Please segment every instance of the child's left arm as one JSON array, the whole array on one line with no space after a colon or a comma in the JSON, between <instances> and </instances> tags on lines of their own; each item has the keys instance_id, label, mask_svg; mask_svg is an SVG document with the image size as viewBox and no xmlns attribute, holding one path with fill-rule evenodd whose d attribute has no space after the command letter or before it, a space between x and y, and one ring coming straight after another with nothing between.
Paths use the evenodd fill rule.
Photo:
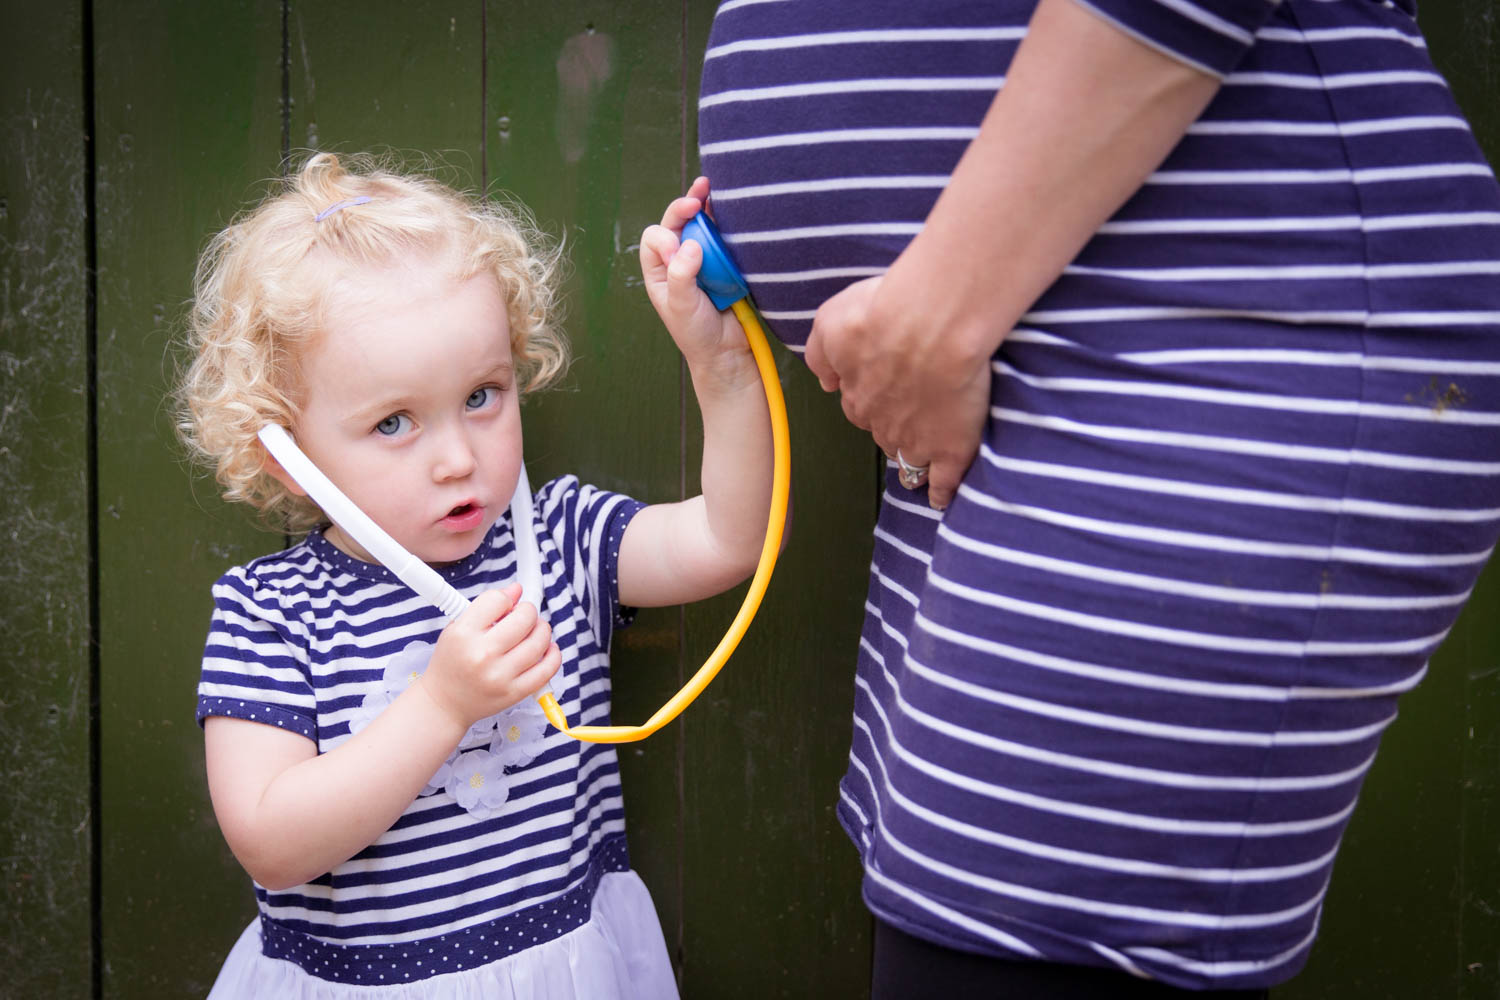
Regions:
<instances>
[{"instance_id":1,"label":"child's left arm","mask_svg":"<svg viewBox=\"0 0 1500 1000\"><path fill-rule=\"evenodd\" d=\"M631 520L621 542L618 573L621 604L638 607L672 605L699 600L733 587L754 572L763 544L770 503L772 475L772 440L764 388L743 331L731 312L720 313L694 281L702 262L702 250L695 242L681 243L682 228L702 206L708 194L708 181L700 176L685 196L670 203L660 225L650 227L642 234L640 256L648 295L689 366L703 421L702 495L681 502L648 506Z\"/></svg>"}]
</instances>

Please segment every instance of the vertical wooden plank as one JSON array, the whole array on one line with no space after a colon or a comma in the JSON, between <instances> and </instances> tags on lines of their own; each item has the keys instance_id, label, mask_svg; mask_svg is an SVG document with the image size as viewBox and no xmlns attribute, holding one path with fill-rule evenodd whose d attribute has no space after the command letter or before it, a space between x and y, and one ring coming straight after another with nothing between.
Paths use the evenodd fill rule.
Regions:
<instances>
[{"instance_id":1,"label":"vertical wooden plank","mask_svg":"<svg viewBox=\"0 0 1500 1000\"><path fill-rule=\"evenodd\" d=\"M673 728L621 751L632 855L655 898L686 996L857 995L868 985L866 929L853 853L831 815L848 743L853 663L873 518L871 447L818 391L797 360L783 353L798 465L797 528L761 618L712 689ZM566 470L651 501L697 491L699 424L674 350L640 291L635 240L693 174L698 71L713 3L688 3L680 33L658 4L567 3L490 9L489 161L494 179L530 202L544 221L565 225L576 275L570 287L568 328L579 358L571 380L578 392L541 397L528 408L528 456L541 478ZM692 609L647 611L617 639L614 655L616 716L623 722L641 721L700 664L730 621L744 591Z\"/></svg>"},{"instance_id":2,"label":"vertical wooden plank","mask_svg":"<svg viewBox=\"0 0 1500 1000\"><path fill-rule=\"evenodd\" d=\"M757 620L730 665L685 724L688 732L685 857L685 995L730 998L868 996L870 918L861 901L858 856L835 818L839 781L846 768L852 726L854 661L866 593L875 505L873 445L846 422L836 397L825 396L798 358L778 349L792 432L794 512L791 538ZM707 655L737 606L740 591L688 610L689 670Z\"/></svg>"},{"instance_id":3,"label":"vertical wooden plank","mask_svg":"<svg viewBox=\"0 0 1500 1000\"><path fill-rule=\"evenodd\" d=\"M1426 680L1401 701L1401 717L1388 732L1348 831L1325 908L1322 934L1302 975L1273 991L1277 1000L1355 996L1372 1000L1402 1000L1413 997L1493 998L1500 995L1500 669L1500 629L1493 612L1500 600L1500 566L1489 566L1451 634L1431 663ZM1491 163L1500 165L1500 17L1500 2L1482 0L1465 4L1421 3L1420 19L1434 61L1447 78Z\"/></svg>"},{"instance_id":4,"label":"vertical wooden plank","mask_svg":"<svg viewBox=\"0 0 1500 1000\"><path fill-rule=\"evenodd\" d=\"M7 971L2 991L16 996L83 997L90 993L92 948L90 879L93 854L90 802L90 594L88 510L86 122L82 6L69 4L13 11L0 44L0 260L0 531L8 550L0 575L0 628L5 640L5 694L0 697L0 815L0 867L5 903L0 909L0 962Z\"/></svg>"},{"instance_id":5,"label":"vertical wooden plank","mask_svg":"<svg viewBox=\"0 0 1500 1000\"><path fill-rule=\"evenodd\" d=\"M1500 4L1493 0L1471 0L1462 4L1423 3L1419 5L1419 24L1428 40L1431 58L1445 77L1456 99L1465 112L1491 163L1500 162L1500 101L1495 100L1500 90Z\"/></svg>"},{"instance_id":6,"label":"vertical wooden plank","mask_svg":"<svg viewBox=\"0 0 1500 1000\"><path fill-rule=\"evenodd\" d=\"M1496 930L1497 775L1499 766L1495 663L1500 652L1493 610L1500 598L1500 580L1493 568L1485 574L1450 637L1431 662L1428 677L1401 701L1401 717L1389 730L1345 838L1325 908L1321 934L1304 972L1273 992L1277 1000L1353 996L1375 1000L1403 1000L1410 997L1495 997L1500 981L1496 960L1500 945Z\"/></svg>"},{"instance_id":7,"label":"vertical wooden plank","mask_svg":"<svg viewBox=\"0 0 1500 1000\"><path fill-rule=\"evenodd\" d=\"M299 150L392 153L415 164L430 158L450 168L441 178L461 188L479 185L481 178L482 125L481 120L483 51L480 6L469 0L430 0L380 5L377 11L355 3L293 3L289 7L290 140L295 157Z\"/></svg>"},{"instance_id":8,"label":"vertical wooden plank","mask_svg":"<svg viewBox=\"0 0 1500 1000\"><path fill-rule=\"evenodd\" d=\"M565 326L577 357L564 387L534 398L525 407L527 463L535 484L565 472L650 502L674 500L682 496L682 379L679 356L648 303L639 278L638 236L683 186L681 13L677 6L642 0L536 0L488 4L487 150L492 185L512 192L531 207L545 227L566 239L572 271L565 296ZM675 962L681 947L681 725L673 725L644 742L619 747L632 862L650 888ZM681 683L681 611L653 608L616 637L613 649L614 719L626 724L643 722Z\"/></svg>"},{"instance_id":9,"label":"vertical wooden plank","mask_svg":"<svg viewBox=\"0 0 1500 1000\"><path fill-rule=\"evenodd\" d=\"M837 821L838 783L846 768L852 728L854 663L864 606L878 492L876 450L868 435L846 422L837 398L823 393L799 357L775 347L788 407L793 456L793 518L790 539L756 623L703 704L684 720L689 750L685 772L684 995L729 998L865 997L869 984L869 916L861 901L858 856ZM687 670L695 669L718 641L742 597L738 591L687 610ZM696 149L696 104L702 57L715 3L704 1L687 8L690 149ZM699 459L694 448L688 466L694 483ZM695 421L688 441L701 440Z\"/></svg>"},{"instance_id":10,"label":"vertical wooden plank","mask_svg":"<svg viewBox=\"0 0 1500 1000\"><path fill-rule=\"evenodd\" d=\"M1467 615L1447 641L1447 666L1461 674L1464 686L1462 717L1444 719L1442 725L1455 727L1463 746L1460 861L1461 869L1455 895L1458 926L1455 960L1459 988L1454 995L1465 1000L1491 1000L1500 995L1500 626L1492 612L1500 603L1500 568L1494 567L1479 580ZM1490 150L1500 150L1500 142L1490 142Z\"/></svg>"},{"instance_id":11,"label":"vertical wooden plank","mask_svg":"<svg viewBox=\"0 0 1500 1000\"><path fill-rule=\"evenodd\" d=\"M1462 676L1461 716L1449 712L1438 724L1448 731L1454 730L1462 745L1459 863L1461 867L1456 887L1458 996L1470 1000L1500 997L1500 622L1492 613L1500 604L1500 569L1493 560L1471 598L1469 609L1448 640L1442 661L1433 667L1452 670ZM1500 0L1478 0L1462 4L1422 4L1420 20L1435 59L1468 117L1491 165L1500 168L1500 21Z\"/></svg>"},{"instance_id":12,"label":"vertical wooden plank","mask_svg":"<svg viewBox=\"0 0 1500 1000\"><path fill-rule=\"evenodd\" d=\"M1401 701L1400 717L1386 735L1345 838L1324 910L1320 935L1306 969L1296 978L1273 991L1277 1000L1351 995L1376 1000L1416 997L1457 997L1462 980L1458 889L1463 869L1462 785L1464 666L1451 641L1433 658L1427 679ZM1468 631L1481 607L1471 607L1456 631Z\"/></svg>"},{"instance_id":13,"label":"vertical wooden plank","mask_svg":"<svg viewBox=\"0 0 1500 1000\"><path fill-rule=\"evenodd\" d=\"M229 947L254 912L247 882L222 841L207 798L201 733L193 722L196 686L211 601L208 587L224 568L275 544L241 512L220 506L212 482L188 479L165 405L175 359L168 346L190 294L192 270L201 245L278 167L280 140L280 16L276 6L244 0L206 5L181 0L145 5L117 1L95 4L97 138L101 688L102 910L105 995L112 997L203 996Z\"/></svg>"}]
</instances>

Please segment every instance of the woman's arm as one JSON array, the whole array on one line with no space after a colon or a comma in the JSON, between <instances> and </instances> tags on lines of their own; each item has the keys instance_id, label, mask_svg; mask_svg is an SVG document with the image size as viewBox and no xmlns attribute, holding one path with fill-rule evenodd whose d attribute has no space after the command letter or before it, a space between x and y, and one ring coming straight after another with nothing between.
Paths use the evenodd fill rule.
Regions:
<instances>
[{"instance_id":1,"label":"woman's arm","mask_svg":"<svg viewBox=\"0 0 1500 1000\"><path fill-rule=\"evenodd\" d=\"M998 95L922 229L884 275L856 283L828 300L816 315L805 358L826 391L841 391L845 413L853 423L870 430L881 448L914 464L931 463L929 499L934 507L946 507L977 451L989 404L990 358L1008 332L1097 230L1160 164L1216 93L1220 81L1133 38L1071 0L1041 0Z\"/></svg>"},{"instance_id":2,"label":"woman's arm","mask_svg":"<svg viewBox=\"0 0 1500 1000\"><path fill-rule=\"evenodd\" d=\"M699 177L684 198L676 199L667 209L661 225L648 228L641 238L641 262L648 294L688 364L703 421L702 494L684 502L653 505L635 515L622 538L619 560L620 601L631 606L663 606L699 600L732 587L753 573L762 548L770 505L772 470L772 440L764 388L743 331L730 313L720 313L695 283L703 252L695 242L679 243L683 226L701 207L708 195L707 180Z\"/></svg>"},{"instance_id":3,"label":"woman's arm","mask_svg":"<svg viewBox=\"0 0 1500 1000\"><path fill-rule=\"evenodd\" d=\"M214 716L205 721L206 764L214 812L229 846L246 871L260 884L274 891L305 883L354 856L389 830L457 746L471 724L534 694L556 671L561 657L548 629L529 604L518 603L519 586L484 593L444 631L425 673L360 732L322 756L309 739L259 722Z\"/></svg>"}]
</instances>

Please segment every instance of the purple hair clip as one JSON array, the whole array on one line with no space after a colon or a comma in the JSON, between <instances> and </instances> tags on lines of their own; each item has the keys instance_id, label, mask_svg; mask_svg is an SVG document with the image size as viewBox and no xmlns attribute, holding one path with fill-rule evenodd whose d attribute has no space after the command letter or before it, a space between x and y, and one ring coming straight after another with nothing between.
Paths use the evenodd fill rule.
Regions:
<instances>
[{"instance_id":1,"label":"purple hair clip","mask_svg":"<svg viewBox=\"0 0 1500 1000\"><path fill-rule=\"evenodd\" d=\"M368 203L373 200L370 196L359 196L354 198L343 200L335 203L314 216L314 222L319 222L346 207Z\"/></svg>"}]
</instances>

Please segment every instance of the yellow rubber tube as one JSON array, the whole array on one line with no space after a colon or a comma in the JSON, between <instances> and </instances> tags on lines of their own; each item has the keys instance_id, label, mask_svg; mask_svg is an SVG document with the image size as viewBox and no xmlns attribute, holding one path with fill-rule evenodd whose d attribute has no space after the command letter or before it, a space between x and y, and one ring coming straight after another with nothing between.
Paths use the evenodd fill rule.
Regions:
<instances>
[{"instance_id":1,"label":"yellow rubber tube","mask_svg":"<svg viewBox=\"0 0 1500 1000\"><path fill-rule=\"evenodd\" d=\"M742 298L730 306L743 328L763 382L771 421L773 444L773 476L771 506L760 560L741 607L719 644L684 687L640 726L570 726L554 696L548 692L537 699L551 725L579 741L602 743L622 743L640 741L672 721L702 693L734 651L755 616L772 575L781 545L789 499L790 467L789 429L783 393L765 333L748 300Z\"/></svg>"}]
</instances>

